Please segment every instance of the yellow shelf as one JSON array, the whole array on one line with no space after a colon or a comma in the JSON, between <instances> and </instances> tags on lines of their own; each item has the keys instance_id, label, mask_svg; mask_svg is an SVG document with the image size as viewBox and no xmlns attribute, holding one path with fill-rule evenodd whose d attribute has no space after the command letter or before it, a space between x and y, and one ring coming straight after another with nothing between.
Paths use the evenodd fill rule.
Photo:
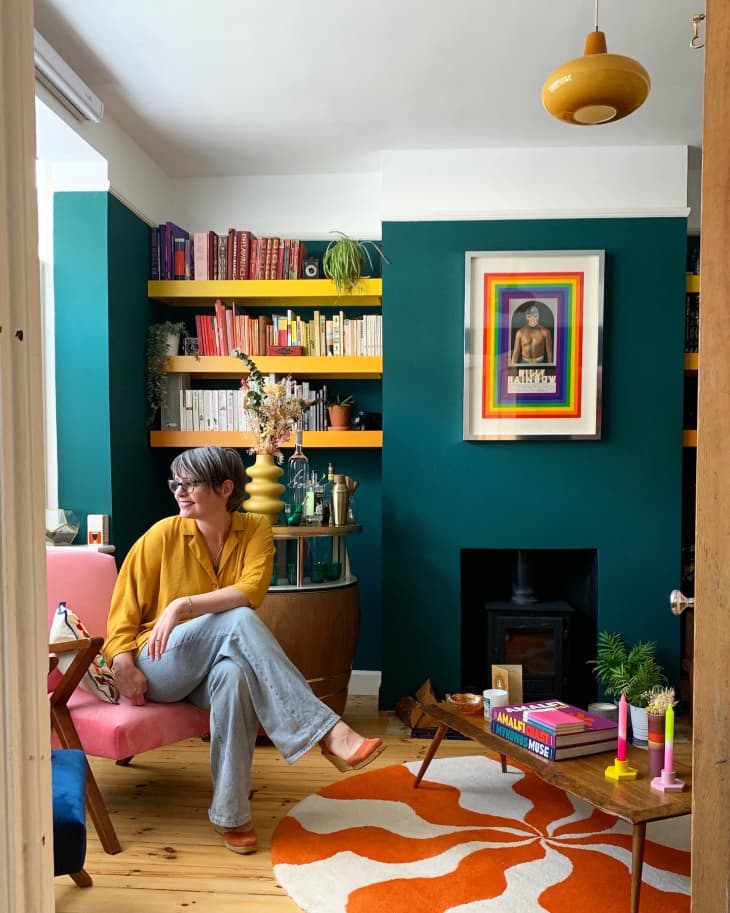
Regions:
<instances>
[{"instance_id":1,"label":"yellow shelf","mask_svg":"<svg viewBox=\"0 0 730 913\"><path fill-rule=\"evenodd\" d=\"M688 273L686 276L686 292L700 292L700 275Z\"/></svg>"},{"instance_id":2,"label":"yellow shelf","mask_svg":"<svg viewBox=\"0 0 730 913\"><path fill-rule=\"evenodd\" d=\"M697 448L697 430L683 430L683 447Z\"/></svg>"},{"instance_id":3,"label":"yellow shelf","mask_svg":"<svg viewBox=\"0 0 730 913\"><path fill-rule=\"evenodd\" d=\"M334 283L329 279L264 280L149 280L148 285L148 296L153 299L166 302L176 306L198 306L202 304L210 304L216 299L241 302L248 306L275 307L280 305L322 307L381 306L382 292L382 278L362 278L354 291L338 293Z\"/></svg>"},{"instance_id":4,"label":"yellow shelf","mask_svg":"<svg viewBox=\"0 0 730 913\"><path fill-rule=\"evenodd\" d=\"M378 356L254 356L255 364L263 374L273 373L280 375L292 374L297 380L301 377L342 379L381 379L383 369L383 358ZM230 356L176 356L168 359L167 371L171 373L187 373L219 378L226 377L242 377L249 373L247 368L240 359Z\"/></svg>"},{"instance_id":5,"label":"yellow shelf","mask_svg":"<svg viewBox=\"0 0 730 913\"><path fill-rule=\"evenodd\" d=\"M699 367L699 362L698 353L684 353L684 369L685 373L697 372Z\"/></svg>"},{"instance_id":6,"label":"yellow shelf","mask_svg":"<svg viewBox=\"0 0 730 913\"><path fill-rule=\"evenodd\" d=\"M151 431L150 436L150 446L155 447L186 448L205 446L213 446L247 448L253 445L253 434L245 432L221 432ZM382 448L383 431L304 431L303 436L303 445L304 449L327 448ZM294 448L294 436L282 447Z\"/></svg>"}]
</instances>

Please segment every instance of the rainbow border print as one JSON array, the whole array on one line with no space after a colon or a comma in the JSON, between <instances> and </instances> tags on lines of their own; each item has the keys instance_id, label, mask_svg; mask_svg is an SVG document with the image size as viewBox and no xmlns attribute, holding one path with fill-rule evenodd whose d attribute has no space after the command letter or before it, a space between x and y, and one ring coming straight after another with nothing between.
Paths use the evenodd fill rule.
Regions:
<instances>
[{"instance_id":1,"label":"rainbow border print","mask_svg":"<svg viewBox=\"0 0 730 913\"><path fill-rule=\"evenodd\" d=\"M497 418L503 416L546 419L553 418L579 418L581 413L581 394L583 322L583 272L561 273L540 272L531 274L503 274L489 273L484 275L484 330L482 412L483 418ZM528 392L510 392L510 364L514 334L513 317L517 306L533 299L548 307L554 316L553 340L554 362L549 368L553 383L542 393L537 386L528 385ZM513 373L520 369L512 367Z\"/></svg>"},{"instance_id":2,"label":"rainbow border print","mask_svg":"<svg viewBox=\"0 0 730 913\"><path fill-rule=\"evenodd\" d=\"M523 438L600 438L604 251L477 252L472 250L466 253L464 396L464 440L511 440ZM517 343L517 331L527 324L527 308L533 305L539 310L539 324L550 330L545 350L531 363Z\"/></svg>"}]
</instances>

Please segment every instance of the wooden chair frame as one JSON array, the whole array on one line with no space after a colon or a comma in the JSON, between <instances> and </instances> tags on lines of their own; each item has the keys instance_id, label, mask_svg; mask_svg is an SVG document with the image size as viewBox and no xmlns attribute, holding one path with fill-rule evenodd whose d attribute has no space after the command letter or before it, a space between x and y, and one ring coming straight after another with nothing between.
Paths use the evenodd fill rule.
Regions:
<instances>
[{"instance_id":1,"label":"wooden chair frame","mask_svg":"<svg viewBox=\"0 0 730 913\"><path fill-rule=\"evenodd\" d=\"M76 652L76 656L70 666L49 696L51 723L62 747L84 749L67 705L68 700L76 688L102 646L103 638L96 637L52 643L48 647L49 653L57 656L65 653ZM112 854L120 853L122 849L110 818L108 810L100 792L87 758L87 807L105 852ZM72 875L77 884L84 887L91 883L89 876L83 872L88 882L78 880L76 875Z\"/></svg>"}]
</instances>

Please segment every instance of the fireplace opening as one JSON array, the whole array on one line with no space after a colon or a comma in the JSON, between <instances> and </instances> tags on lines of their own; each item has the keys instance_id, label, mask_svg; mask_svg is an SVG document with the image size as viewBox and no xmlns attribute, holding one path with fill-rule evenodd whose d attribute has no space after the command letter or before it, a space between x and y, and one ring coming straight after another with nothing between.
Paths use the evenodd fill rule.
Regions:
<instances>
[{"instance_id":1,"label":"fireplace opening","mask_svg":"<svg viewBox=\"0 0 730 913\"><path fill-rule=\"evenodd\" d=\"M587 661L595 655L597 620L597 550L591 549L463 549L461 553L461 651L462 689L477 692L491 685L491 665L496 664L520 664L523 668L523 696L526 701L559 698L582 707L595 699L595 682Z\"/></svg>"}]
</instances>

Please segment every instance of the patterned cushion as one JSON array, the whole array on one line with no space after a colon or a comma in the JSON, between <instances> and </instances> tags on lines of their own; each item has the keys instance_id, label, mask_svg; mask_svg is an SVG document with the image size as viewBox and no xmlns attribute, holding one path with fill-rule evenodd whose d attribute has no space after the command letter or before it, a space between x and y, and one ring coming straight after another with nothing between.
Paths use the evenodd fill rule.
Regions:
<instances>
[{"instance_id":1,"label":"patterned cushion","mask_svg":"<svg viewBox=\"0 0 730 913\"><path fill-rule=\"evenodd\" d=\"M120 694L112 673L101 653L98 653L78 684L100 700L110 703L118 703ZM92 637L78 617L64 602L59 602L50 629L49 638L51 643ZM75 658L75 653L59 654L58 668L65 673Z\"/></svg>"}]
</instances>

